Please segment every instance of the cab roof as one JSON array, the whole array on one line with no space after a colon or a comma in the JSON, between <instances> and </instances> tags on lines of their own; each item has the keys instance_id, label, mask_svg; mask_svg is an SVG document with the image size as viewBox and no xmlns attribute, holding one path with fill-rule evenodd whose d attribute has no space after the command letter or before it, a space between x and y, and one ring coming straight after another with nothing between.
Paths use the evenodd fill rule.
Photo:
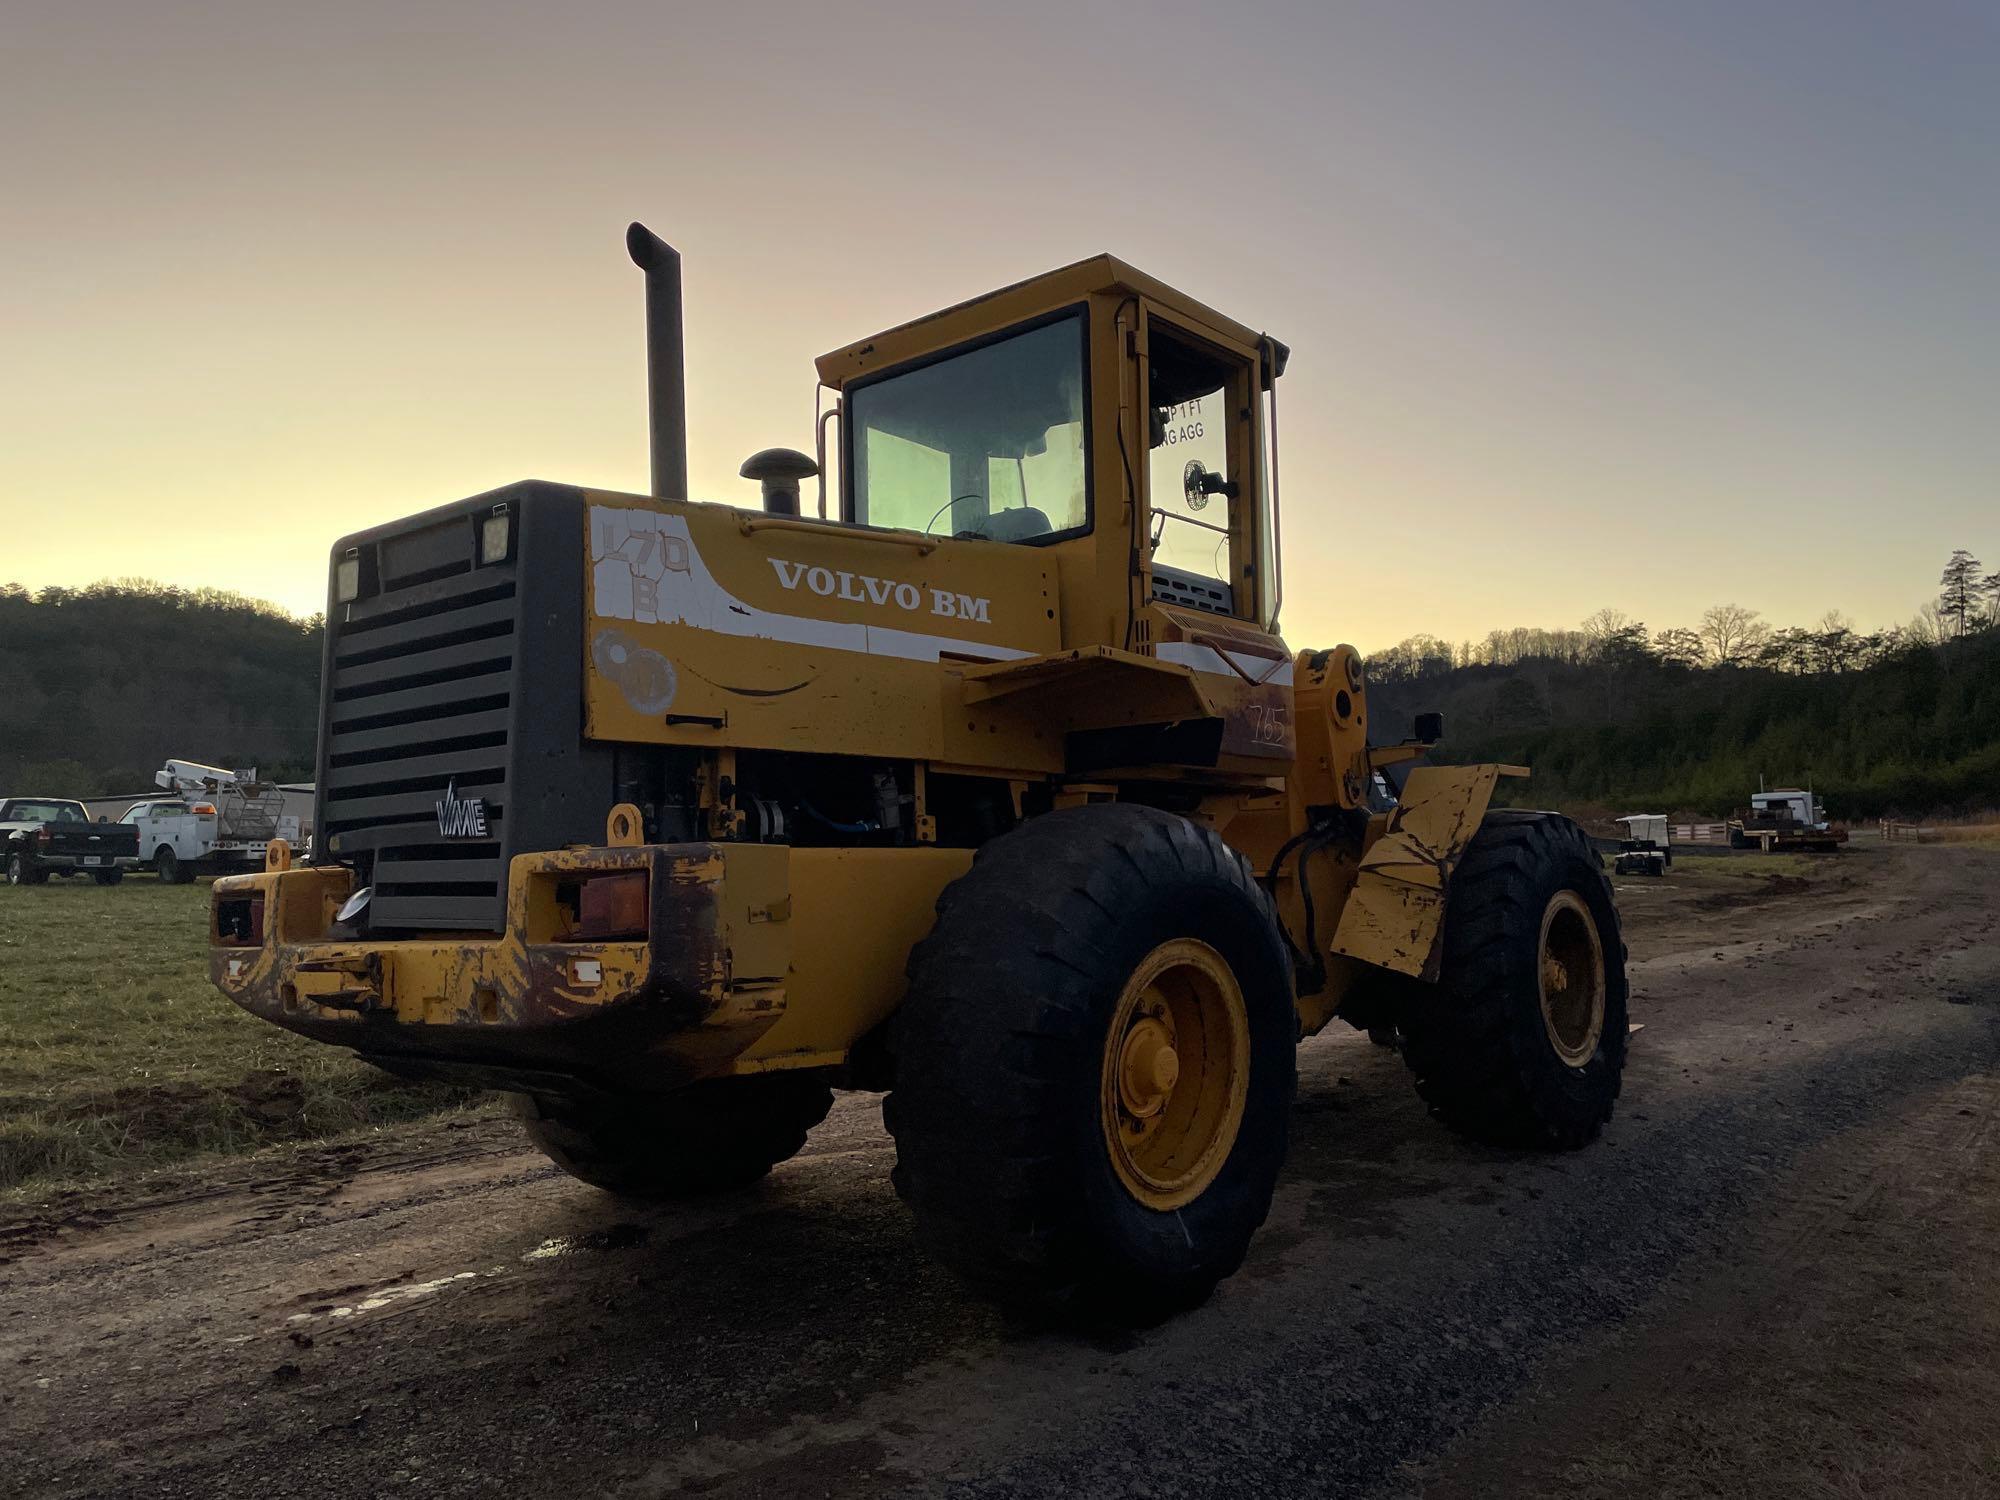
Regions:
<instances>
[{"instance_id":1,"label":"cab roof","mask_svg":"<svg viewBox=\"0 0 2000 1500\"><path fill-rule=\"evenodd\" d=\"M1284 370L1289 351L1285 345L1222 314L1109 254L1099 254L912 320L819 357L815 364L822 382L836 390L860 376L1004 328L1035 315L1097 294L1139 296L1200 334L1253 355L1269 348L1262 361L1266 387Z\"/></svg>"}]
</instances>

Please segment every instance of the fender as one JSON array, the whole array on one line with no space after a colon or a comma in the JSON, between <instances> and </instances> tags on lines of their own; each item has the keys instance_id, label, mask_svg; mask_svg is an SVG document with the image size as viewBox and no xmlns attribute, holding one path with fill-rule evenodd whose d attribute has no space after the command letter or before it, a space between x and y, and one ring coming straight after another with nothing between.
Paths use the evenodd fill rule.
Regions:
<instances>
[{"instance_id":1,"label":"fender","mask_svg":"<svg viewBox=\"0 0 2000 1500\"><path fill-rule=\"evenodd\" d=\"M1384 830L1365 853L1331 945L1331 953L1427 982L1437 981L1450 880L1467 846L1479 829L1500 775L1526 776L1526 768L1489 764L1465 766L1422 766L1412 770Z\"/></svg>"}]
</instances>

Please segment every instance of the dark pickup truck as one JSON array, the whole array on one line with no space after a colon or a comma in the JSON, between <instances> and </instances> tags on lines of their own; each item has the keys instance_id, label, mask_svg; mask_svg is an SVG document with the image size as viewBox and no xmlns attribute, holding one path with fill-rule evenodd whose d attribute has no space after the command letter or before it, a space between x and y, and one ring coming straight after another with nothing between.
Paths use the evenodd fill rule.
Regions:
<instances>
[{"instance_id":1,"label":"dark pickup truck","mask_svg":"<svg viewBox=\"0 0 2000 1500\"><path fill-rule=\"evenodd\" d=\"M119 861L137 858L138 832L133 826L91 821L83 804L63 798L0 798L0 853L8 885L43 884L51 874L89 873L100 885L115 885L124 877Z\"/></svg>"}]
</instances>

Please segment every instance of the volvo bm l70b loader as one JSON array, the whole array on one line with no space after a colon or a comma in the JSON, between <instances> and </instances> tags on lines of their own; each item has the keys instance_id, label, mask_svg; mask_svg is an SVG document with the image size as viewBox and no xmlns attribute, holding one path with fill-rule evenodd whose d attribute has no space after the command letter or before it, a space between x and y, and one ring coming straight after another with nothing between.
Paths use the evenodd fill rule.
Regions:
<instances>
[{"instance_id":1,"label":"volvo bm l70b loader","mask_svg":"<svg viewBox=\"0 0 2000 1500\"><path fill-rule=\"evenodd\" d=\"M832 401L811 456L769 449L743 465L763 491L759 510L686 499L678 255L636 224L627 243L647 275L655 475L649 497L527 481L344 538L331 552L313 857L214 885L212 978L253 1013L402 1073L512 1090L531 1138L570 1173L619 1194L674 1195L746 1184L796 1152L839 1088L885 1091L899 1188L927 1245L986 1288L1144 1320L1196 1302L1240 1264L1285 1159L1298 1041L1338 1017L1398 1042L1434 1114L1473 1136L1565 1148L1591 1140L1614 1106L1626 1047L1625 948L1601 861L1576 825L1551 814L1487 809L1502 767L1421 765L1440 727L1371 747L1364 665L1350 646L1294 652L1281 641L1275 390L1287 348L1110 257L1092 258L863 340L817 362ZM1360 553L1293 569L1293 586L1333 593ZM1376 771L1392 767L1400 798L1373 811Z\"/></svg>"}]
</instances>

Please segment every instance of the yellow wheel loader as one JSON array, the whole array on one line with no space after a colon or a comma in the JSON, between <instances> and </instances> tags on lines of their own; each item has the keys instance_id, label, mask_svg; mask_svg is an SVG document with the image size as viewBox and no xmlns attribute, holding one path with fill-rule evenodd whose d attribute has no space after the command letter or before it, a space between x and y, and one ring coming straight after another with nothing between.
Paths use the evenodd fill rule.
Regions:
<instances>
[{"instance_id":1,"label":"yellow wheel loader","mask_svg":"<svg viewBox=\"0 0 2000 1500\"><path fill-rule=\"evenodd\" d=\"M744 464L756 509L686 498L679 255L637 224L627 245L646 274L654 491L645 497L527 481L341 539L331 557L312 857L215 883L211 974L228 997L260 1016L403 1073L511 1090L533 1141L576 1177L617 1193L674 1196L747 1184L798 1150L838 1089L885 1091L899 1189L925 1242L980 1286L1141 1320L1196 1303L1240 1264L1285 1160L1298 1042L1338 1017L1400 1046L1433 1113L1473 1137L1565 1149L1592 1139L1614 1107L1626 1045L1625 953L1609 886L1588 838L1558 815L1487 809L1502 767L1425 764L1442 726L1427 715L1397 744L1371 742L1364 664L1350 646L1293 652L1281 638L1276 406L1288 349L1107 255L1089 259L865 339L822 358L816 453L767 449Z\"/></svg>"}]
</instances>

